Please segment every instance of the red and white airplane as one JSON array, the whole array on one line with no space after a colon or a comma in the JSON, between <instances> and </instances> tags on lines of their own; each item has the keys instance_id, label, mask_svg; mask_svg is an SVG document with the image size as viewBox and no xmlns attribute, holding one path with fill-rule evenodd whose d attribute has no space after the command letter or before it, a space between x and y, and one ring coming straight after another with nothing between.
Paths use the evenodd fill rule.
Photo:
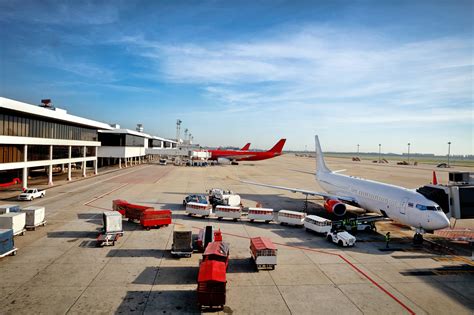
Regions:
<instances>
[{"instance_id":1,"label":"red and white airplane","mask_svg":"<svg viewBox=\"0 0 474 315\"><path fill-rule=\"evenodd\" d=\"M251 143L247 143L247 144L239 150L243 151L248 151L250 148Z\"/></svg>"},{"instance_id":2,"label":"red and white airplane","mask_svg":"<svg viewBox=\"0 0 474 315\"><path fill-rule=\"evenodd\" d=\"M219 150L221 149L213 150L208 150L211 154L210 160L215 160L221 164L227 164L238 161L256 161L263 160L275 157L281 155L283 147L287 139L280 139L270 150L266 151L247 151L251 144L248 144L240 150Z\"/></svg>"}]
</instances>

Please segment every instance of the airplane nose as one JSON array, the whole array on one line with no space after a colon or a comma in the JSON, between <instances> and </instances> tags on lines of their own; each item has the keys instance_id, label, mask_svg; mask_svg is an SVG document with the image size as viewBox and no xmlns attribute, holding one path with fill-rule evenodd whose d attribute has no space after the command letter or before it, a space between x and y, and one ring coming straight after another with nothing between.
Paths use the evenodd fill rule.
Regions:
<instances>
[{"instance_id":1,"label":"airplane nose","mask_svg":"<svg viewBox=\"0 0 474 315\"><path fill-rule=\"evenodd\" d=\"M436 230L446 228L450 226L450 222L445 213L441 212L437 212L435 216L433 216L433 220L432 225L433 223L433 229Z\"/></svg>"}]
</instances>

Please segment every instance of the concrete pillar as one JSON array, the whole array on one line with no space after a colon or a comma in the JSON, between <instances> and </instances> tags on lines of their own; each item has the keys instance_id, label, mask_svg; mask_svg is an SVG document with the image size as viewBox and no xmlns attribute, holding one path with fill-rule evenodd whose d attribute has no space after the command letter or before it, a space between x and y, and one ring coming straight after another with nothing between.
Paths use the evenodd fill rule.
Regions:
<instances>
[{"instance_id":1,"label":"concrete pillar","mask_svg":"<svg viewBox=\"0 0 474 315\"><path fill-rule=\"evenodd\" d=\"M85 145L83 148L83 157L84 159L82 163L83 164L82 175L84 177L86 177L87 176L86 171L87 166L86 163L85 159L86 157L87 148Z\"/></svg>"},{"instance_id":2,"label":"concrete pillar","mask_svg":"<svg viewBox=\"0 0 474 315\"><path fill-rule=\"evenodd\" d=\"M72 146L69 146L68 149L68 157L69 161L68 166L68 171L67 180L70 181L72 180L72 163L70 161L72 157Z\"/></svg>"},{"instance_id":3,"label":"concrete pillar","mask_svg":"<svg viewBox=\"0 0 474 315\"><path fill-rule=\"evenodd\" d=\"M22 188L25 189L27 188L28 180L28 169L26 166L23 168L22 181ZM26 163L28 160L27 161L28 149L28 145L25 144L24 147L24 157L23 161Z\"/></svg>"},{"instance_id":4,"label":"concrete pillar","mask_svg":"<svg viewBox=\"0 0 474 315\"><path fill-rule=\"evenodd\" d=\"M124 158L125 164L125 168L127 168L127 158Z\"/></svg>"},{"instance_id":5,"label":"concrete pillar","mask_svg":"<svg viewBox=\"0 0 474 315\"><path fill-rule=\"evenodd\" d=\"M122 167L121 158L119 158L119 167L121 170Z\"/></svg>"},{"instance_id":6,"label":"concrete pillar","mask_svg":"<svg viewBox=\"0 0 474 315\"><path fill-rule=\"evenodd\" d=\"M139 165L142 164L141 158L139 155L138 159L138 163Z\"/></svg>"},{"instance_id":7,"label":"concrete pillar","mask_svg":"<svg viewBox=\"0 0 474 315\"><path fill-rule=\"evenodd\" d=\"M95 153L94 168L94 174L97 175L98 175L98 147L95 147Z\"/></svg>"},{"instance_id":8,"label":"concrete pillar","mask_svg":"<svg viewBox=\"0 0 474 315\"><path fill-rule=\"evenodd\" d=\"M48 180L48 185L52 186L53 184L52 176L53 172L53 167L52 163L53 157L53 147L51 144L49 150L49 155L51 164L49 165Z\"/></svg>"}]
</instances>

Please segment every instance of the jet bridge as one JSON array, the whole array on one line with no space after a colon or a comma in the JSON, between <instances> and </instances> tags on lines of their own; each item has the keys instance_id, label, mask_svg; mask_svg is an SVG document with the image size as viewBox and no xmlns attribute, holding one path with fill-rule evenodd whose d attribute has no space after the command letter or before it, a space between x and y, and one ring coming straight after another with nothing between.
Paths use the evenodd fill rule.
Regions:
<instances>
[{"instance_id":1,"label":"jet bridge","mask_svg":"<svg viewBox=\"0 0 474 315\"><path fill-rule=\"evenodd\" d=\"M437 203L441 207L448 217L459 219L470 219L474 218L474 173L466 172L449 172L449 183L446 185L436 185L431 184L420 187L417 191L429 199Z\"/></svg>"}]
</instances>

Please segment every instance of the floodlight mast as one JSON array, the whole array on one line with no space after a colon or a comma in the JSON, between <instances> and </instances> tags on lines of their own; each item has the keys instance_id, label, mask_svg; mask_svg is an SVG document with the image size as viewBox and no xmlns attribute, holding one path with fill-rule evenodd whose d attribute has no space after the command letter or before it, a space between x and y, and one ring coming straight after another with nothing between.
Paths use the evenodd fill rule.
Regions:
<instances>
[{"instance_id":1,"label":"floodlight mast","mask_svg":"<svg viewBox=\"0 0 474 315\"><path fill-rule=\"evenodd\" d=\"M180 134L180 128L182 121L179 119L177 119L176 124L176 140L179 144Z\"/></svg>"}]
</instances>

